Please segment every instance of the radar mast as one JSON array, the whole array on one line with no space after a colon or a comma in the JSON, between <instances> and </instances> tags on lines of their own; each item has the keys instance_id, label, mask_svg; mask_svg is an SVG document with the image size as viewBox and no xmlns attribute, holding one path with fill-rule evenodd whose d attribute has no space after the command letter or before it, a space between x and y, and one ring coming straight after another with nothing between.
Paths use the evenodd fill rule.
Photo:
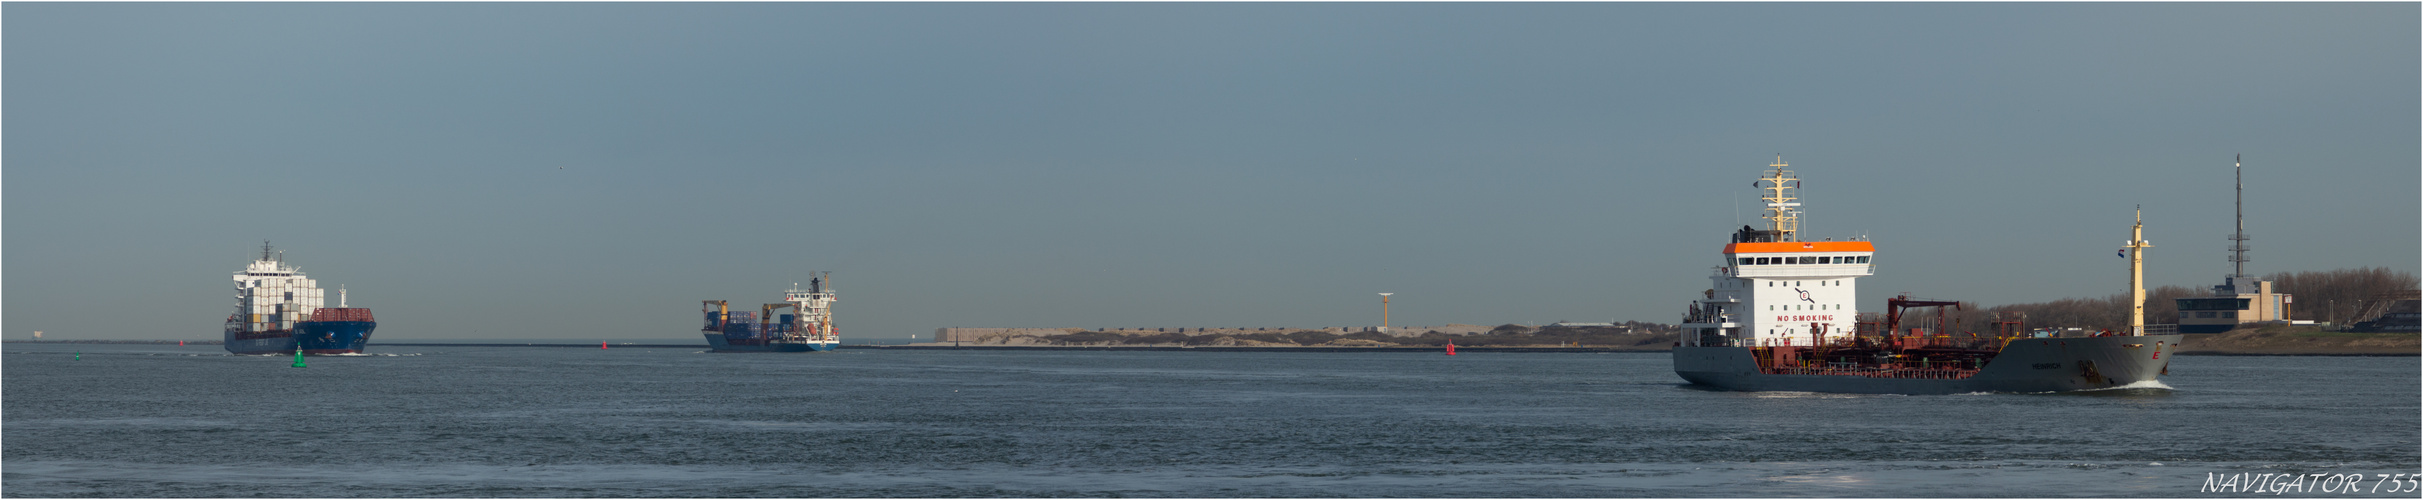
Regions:
<instances>
[{"instance_id":1,"label":"radar mast","mask_svg":"<svg viewBox=\"0 0 2423 500\"><path fill-rule=\"evenodd\" d=\"M1788 166L1778 154L1774 163L1769 166L1773 168L1753 186L1765 183L1760 188L1766 191L1761 197L1766 203L1766 212L1761 216L1769 221L1769 230L1774 232L1778 242L1798 241L1797 236L1801 214L1799 208L1800 204L1791 190L1799 188L1798 181L1793 172L1784 168Z\"/></svg>"}]
</instances>

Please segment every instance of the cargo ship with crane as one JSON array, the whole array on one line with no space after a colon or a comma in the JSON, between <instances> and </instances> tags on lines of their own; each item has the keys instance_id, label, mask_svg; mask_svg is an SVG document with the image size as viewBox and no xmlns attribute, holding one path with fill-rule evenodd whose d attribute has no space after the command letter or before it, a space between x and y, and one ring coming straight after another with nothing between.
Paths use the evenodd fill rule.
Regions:
<instances>
[{"instance_id":1,"label":"cargo ship with crane","mask_svg":"<svg viewBox=\"0 0 2423 500\"><path fill-rule=\"evenodd\" d=\"M701 332L714 352L791 352L830 351L839 346L837 329L832 324L831 304L836 298L829 281L829 272L821 276L813 276L805 289L795 285L784 293L783 302L763 304L759 311L732 311L730 302L723 300L703 300L704 325ZM776 315L777 310L790 309L791 313Z\"/></svg>"},{"instance_id":2,"label":"cargo ship with crane","mask_svg":"<svg viewBox=\"0 0 2423 500\"><path fill-rule=\"evenodd\" d=\"M296 267L285 263L282 252L276 251L265 241L260 257L233 275L237 301L236 311L225 320L223 348L234 354L287 354L299 351L308 354L356 354L362 352L376 323L368 308L349 308L340 289L340 307L324 308L324 290Z\"/></svg>"},{"instance_id":3,"label":"cargo ship with crane","mask_svg":"<svg viewBox=\"0 0 2423 500\"><path fill-rule=\"evenodd\" d=\"M1779 156L1756 185L1764 191L1766 230L1742 226L1722 249L1723 260L1711 277L1712 286L1692 302L1681 324L1683 335L1671 354L1676 374L1692 384L1728 390L1898 394L1948 394L1978 392L2051 392L2111 388L2152 381L2166 372L2170 354L2178 350L2180 335L2146 335L2143 315L2142 250L2153 246L2143 239L2141 214L2121 252L2129 258L2133 307L2128 331L2066 337L2027 333L2023 321L1996 319L1993 333L1955 332L1960 326L1946 323L1947 311L1966 308L1961 302L1893 297L1884 314L1861 314L1855 306L1857 279L1874 274L1876 247L1865 239L1809 241L1800 236L1799 181ZM1904 324L1908 311L1933 307L1935 325Z\"/></svg>"}]
</instances>

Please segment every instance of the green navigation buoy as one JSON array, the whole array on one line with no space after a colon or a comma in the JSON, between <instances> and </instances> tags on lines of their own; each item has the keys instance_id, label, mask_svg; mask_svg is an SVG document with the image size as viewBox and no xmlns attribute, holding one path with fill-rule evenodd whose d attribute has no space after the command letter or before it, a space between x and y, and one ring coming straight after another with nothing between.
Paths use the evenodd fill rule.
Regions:
<instances>
[{"instance_id":1,"label":"green navigation buoy","mask_svg":"<svg viewBox=\"0 0 2423 500\"><path fill-rule=\"evenodd\" d=\"M80 355L80 351L76 351L74 356L74 360L79 361L80 361L81 357Z\"/></svg>"},{"instance_id":2,"label":"green navigation buoy","mask_svg":"<svg viewBox=\"0 0 2423 500\"><path fill-rule=\"evenodd\" d=\"M303 368L307 367L303 355L303 349L298 348L295 353L295 359L292 366L296 368Z\"/></svg>"}]
</instances>

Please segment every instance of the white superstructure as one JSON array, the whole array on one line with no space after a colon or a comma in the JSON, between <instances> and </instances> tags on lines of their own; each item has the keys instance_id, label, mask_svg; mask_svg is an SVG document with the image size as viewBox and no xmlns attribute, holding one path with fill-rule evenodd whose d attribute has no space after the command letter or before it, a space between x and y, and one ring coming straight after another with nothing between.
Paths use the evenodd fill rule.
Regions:
<instances>
[{"instance_id":1,"label":"white superstructure","mask_svg":"<svg viewBox=\"0 0 2423 500\"><path fill-rule=\"evenodd\" d=\"M1798 187L1797 179L1780 157L1761 181L1769 226L1765 231L1743 227L1723 249L1723 260L1711 277L1712 287L1693 302L1682 324L1685 346L1810 346L1851 336L1857 330L1856 279L1873 274L1874 245L1867 241L1801 241L1798 235L1801 218L1800 205L1792 191Z\"/></svg>"},{"instance_id":2,"label":"white superstructure","mask_svg":"<svg viewBox=\"0 0 2423 500\"><path fill-rule=\"evenodd\" d=\"M829 287L829 275L812 278L808 289L799 289L796 283L793 288L785 292L784 300L795 305L794 330L808 342L837 342L837 331L831 323L832 313L830 304L836 300L835 294Z\"/></svg>"},{"instance_id":3,"label":"white superstructure","mask_svg":"<svg viewBox=\"0 0 2423 500\"><path fill-rule=\"evenodd\" d=\"M282 262L282 252L274 253L265 241L262 256L248 265L246 269L233 275L237 303L235 317L230 320L231 331L258 332L293 329L295 322L307 321L310 314L324 304L324 292L297 268Z\"/></svg>"}]
</instances>

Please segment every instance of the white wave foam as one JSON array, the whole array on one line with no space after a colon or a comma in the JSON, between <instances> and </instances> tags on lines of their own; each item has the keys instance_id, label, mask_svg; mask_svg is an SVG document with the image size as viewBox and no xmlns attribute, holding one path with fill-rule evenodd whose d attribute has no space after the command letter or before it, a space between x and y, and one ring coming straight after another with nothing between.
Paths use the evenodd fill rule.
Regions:
<instances>
[{"instance_id":1,"label":"white wave foam","mask_svg":"<svg viewBox=\"0 0 2423 500\"><path fill-rule=\"evenodd\" d=\"M2156 380L2145 380L2123 385L2105 388L2091 389L2085 389L2078 391L2081 392L2144 389L2175 390L2175 388Z\"/></svg>"}]
</instances>

